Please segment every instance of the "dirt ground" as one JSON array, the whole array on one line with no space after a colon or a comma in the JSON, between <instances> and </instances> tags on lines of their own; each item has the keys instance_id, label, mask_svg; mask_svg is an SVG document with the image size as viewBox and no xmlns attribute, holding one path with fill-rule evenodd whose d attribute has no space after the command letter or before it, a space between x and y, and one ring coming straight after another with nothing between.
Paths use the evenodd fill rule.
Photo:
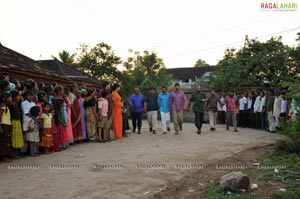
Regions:
<instances>
[{"instance_id":1,"label":"dirt ground","mask_svg":"<svg viewBox=\"0 0 300 199\"><path fill-rule=\"evenodd\" d=\"M252 147L269 145L282 138L279 134L272 134L262 131L245 128L233 133L233 129L226 131L224 125L218 125L216 132L210 132L208 124L204 124L202 134L198 136L193 123L185 123L179 136L174 135L173 124L171 124L171 132L163 136L159 128L156 135L149 133L147 123L143 122L142 134L130 133L127 138L109 143L91 143L77 144L61 152L37 157L29 157L0 163L0 199L31 198L37 199L44 198L50 199L55 198L106 199L159 198L203 198L203 189L214 177L225 171L221 169L212 169L217 161L219 165L226 165L223 158L232 158L241 164L243 154L254 154L252 158L261 154Z\"/></svg>"},{"instance_id":2,"label":"dirt ground","mask_svg":"<svg viewBox=\"0 0 300 199\"><path fill-rule=\"evenodd\" d=\"M219 183L220 177L232 171L229 167L237 167L236 171L237 170L246 173L248 168L261 169L253 165L253 161L260 160L266 152L274 150L274 144L259 146L247 149L235 154L235 155L207 164L206 170L200 170L188 173L181 179L176 181L169 182L167 188L162 191L152 195L148 198L163 199L205 199L205 188L210 184L214 185ZM258 172L249 176L250 180L250 184L257 184L258 189L253 190L249 189L245 194L247 194L261 198L270 198L271 195L276 192L281 188L286 188L287 185L280 181L263 180L263 173ZM268 171L273 171L273 169L263 170ZM237 195L240 193L233 193ZM271 165L264 165L267 166L273 166Z\"/></svg>"}]
</instances>

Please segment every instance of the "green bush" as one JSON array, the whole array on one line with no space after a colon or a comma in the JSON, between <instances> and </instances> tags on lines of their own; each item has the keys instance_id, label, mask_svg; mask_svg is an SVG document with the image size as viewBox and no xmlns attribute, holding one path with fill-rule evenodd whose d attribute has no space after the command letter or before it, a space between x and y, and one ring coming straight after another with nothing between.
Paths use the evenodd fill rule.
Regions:
<instances>
[{"instance_id":1,"label":"green bush","mask_svg":"<svg viewBox=\"0 0 300 199\"><path fill-rule=\"evenodd\" d=\"M287 142L285 147L281 147L282 150L282 148L286 148L285 150L289 152L296 153L300 153L300 118L298 115L294 120L290 119L283 122L281 124L282 133L291 139Z\"/></svg>"},{"instance_id":2,"label":"green bush","mask_svg":"<svg viewBox=\"0 0 300 199\"><path fill-rule=\"evenodd\" d=\"M299 186L297 186L293 185L293 188L291 185L287 192L279 192L272 194L272 198L277 199L299 199L300 193L300 191Z\"/></svg>"}]
</instances>

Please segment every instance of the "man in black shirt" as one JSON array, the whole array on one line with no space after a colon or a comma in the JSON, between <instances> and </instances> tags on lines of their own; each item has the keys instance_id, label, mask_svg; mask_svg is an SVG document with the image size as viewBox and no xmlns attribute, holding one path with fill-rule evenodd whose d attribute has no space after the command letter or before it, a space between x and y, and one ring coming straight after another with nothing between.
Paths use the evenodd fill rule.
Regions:
<instances>
[{"instance_id":1,"label":"man in black shirt","mask_svg":"<svg viewBox=\"0 0 300 199\"><path fill-rule=\"evenodd\" d=\"M150 127L149 130L151 132L154 134L157 134L155 133L156 129L157 119L158 108L157 101L158 96L157 96L155 88L150 88L149 93L149 95L145 98L144 105L144 111L147 112L147 116L149 127Z\"/></svg>"}]
</instances>

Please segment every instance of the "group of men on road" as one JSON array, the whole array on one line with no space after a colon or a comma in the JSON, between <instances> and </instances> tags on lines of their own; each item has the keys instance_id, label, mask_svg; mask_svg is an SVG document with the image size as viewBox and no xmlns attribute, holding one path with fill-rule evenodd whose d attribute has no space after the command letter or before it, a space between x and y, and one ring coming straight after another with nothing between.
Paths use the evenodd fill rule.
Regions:
<instances>
[{"instance_id":1,"label":"group of men on road","mask_svg":"<svg viewBox=\"0 0 300 199\"><path fill-rule=\"evenodd\" d=\"M150 88L149 93L150 94L145 97L141 94L139 88L135 88L134 93L129 99L129 104L131 107L131 111L133 132L138 131L138 134L141 134L142 120L143 111L147 114L147 118L149 126L149 131L156 135L157 131L157 123L158 112L159 110L162 124L162 132L165 134L170 131L169 122L170 124L171 115L174 125L175 136L183 129L183 112L190 110L191 103L193 103L193 111L195 115L195 125L197 129L197 133L201 135L201 131L205 112L207 110L209 114L210 128L211 131L217 130L215 128L217 116L217 104L219 101L214 91L211 92L211 96L209 97L203 92L201 90L201 86L197 84L196 91L191 96L189 100L187 98L185 94L181 89L179 83L175 83L175 89L171 93L167 91L167 87L163 86L160 93L157 96L155 88ZM230 95L225 98L223 105L227 104L229 113L228 116L227 121L231 120L236 121L233 117L236 117L236 104L238 99ZM236 130L236 123L233 123L235 132ZM229 122L227 125L227 130L229 127Z\"/></svg>"}]
</instances>

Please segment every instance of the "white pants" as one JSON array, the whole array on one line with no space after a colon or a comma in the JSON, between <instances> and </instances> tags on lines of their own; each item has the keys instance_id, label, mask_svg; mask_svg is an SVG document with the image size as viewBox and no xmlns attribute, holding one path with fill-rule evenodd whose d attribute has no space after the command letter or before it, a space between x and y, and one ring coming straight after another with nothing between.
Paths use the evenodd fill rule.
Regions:
<instances>
[{"instance_id":1,"label":"white pants","mask_svg":"<svg viewBox=\"0 0 300 199\"><path fill-rule=\"evenodd\" d=\"M216 127L217 113L218 112L209 111L209 123L211 128L215 128Z\"/></svg>"},{"instance_id":2,"label":"white pants","mask_svg":"<svg viewBox=\"0 0 300 199\"><path fill-rule=\"evenodd\" d=\"M162 126L162 130L163 132L167 132L167 127L169 127L170 117L170 112L160 112L161 116Z\"/></svg>"},{"instance_id":3,"label":"white pants","mask_svg":"<svg viewBox=\"0 0 300 199\"><path fill-rule=\"evenodd\" d=\"M271 131L275 131L276 130L275 126L276 128L275 123L275 119L273 115L273 113L271 110L269 113L268 111L268 116L269 130Z\"/></svg>"},{"instance_id":4,"label":"white pants","mask_svg":"<svg viewBox=\"0 0 300 199\"><path fill-rule=\"evenodd\" d=\"M157 111L148 111L147 114L147 116L149 127L152 127L152 130L156 130L157 118Z\"/></svg>"},{"instance_id":5,"label":"white pants","mask_svg":"<svg viewBox=\"0 0 300 199\"><path fill-rule=\"evenodd\" d=\"M279 127L279 124L280 116L275 116L275 127Z\"/></svg>"}]
</instances>

